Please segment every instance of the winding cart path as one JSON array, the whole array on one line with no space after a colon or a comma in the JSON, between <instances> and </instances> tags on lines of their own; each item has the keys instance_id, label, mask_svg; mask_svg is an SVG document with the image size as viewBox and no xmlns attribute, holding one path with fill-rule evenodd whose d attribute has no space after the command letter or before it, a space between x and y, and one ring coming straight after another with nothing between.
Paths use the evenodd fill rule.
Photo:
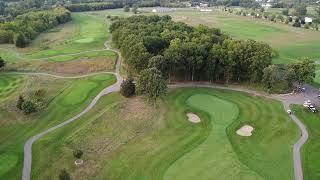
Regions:
<instances>
[{"instance_id":1,"label":"winding cart path","mask_svg":"<svg viewBox=\"0 0 320 180\"><path fill-rule=\"evenodd\" d=\"M91 110L101 97L111 93L116 92L120 90L120 86L123 80L121 76L120 77L121 58L120 54L116 51L115 51L118 55L118 57L116 67L116 71L114 72L106 72L94 73L86 75L76 76L67 76L67 77L55 75L44 73L27 73L11 72L17 74L38 75L42 75L49 76L57 78L79 78L86 77L98 74L106 73L115 75L117 80L116 83L103 89L91 102L87 107L87 108L75 116L67 120L62 123L55 126L46 130L45 131L30 138L27 141L24 145L24 160L22 176L22 180L30 180L31 171L32 163L32 144L39 139L49 133L74 121L86 113ZM106 50L110 50L109 49L106 45Z\"/></svg>"},{"instance_id":2,"label":"winding cart path","mask_svg":"<svg viewBox=\"0 0 320 180\"><path fill-rule=\"evenodd\" d=\"M112 50L118 54L118 58L115 72L102 72L76 76L62 76L44 73L10 72L15 74L34 75L40 75L49 76L57 78L66 78L70 79L81 78L99 74L114 74L117 79L116 83L102 90L92 101L87 108L75 116L67 120L60 124L48 129L47 130L28 139L24 146L24 162L23 169L22 180L30 180L31 169L32 165L32 144L39 139L49 133L74 121L92 109L99 99L103 96L120 90L120 86L123 80L120 74L121 60L121 56L118 51ZM185 83L181 84L177 84L169 85L169 88L197 87L202 87L231 90L244 92L258 96L262 96L274 99L282 102L285 111L288 109L290 104L302 104L305 99L301 96L291 95L287 94L283 95L271 95L237 86L225 86L209 84L189 83ZM293 149L293 158L294 166L295 180L303 180L303 174L302 167L301 163L300 150L303 144L307 141L308 137L308 133L305 126L303 124L293 113L290 117L297 125L301 131L301 136L298 141L294 144ZM111 50L108 46L106 41L105 45L106 50Z\"/></svg>"}]
</instances>

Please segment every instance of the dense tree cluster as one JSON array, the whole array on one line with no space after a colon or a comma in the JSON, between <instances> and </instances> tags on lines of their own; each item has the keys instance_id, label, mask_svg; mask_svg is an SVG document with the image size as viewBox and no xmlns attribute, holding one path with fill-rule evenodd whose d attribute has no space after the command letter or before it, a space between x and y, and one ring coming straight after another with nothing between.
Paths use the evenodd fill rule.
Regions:
<instances>
[{"instance_id":1,"label":"dense tree cluster","mask_svg":"<svg viewBox=\"0 0 320 180\"><path fill-rule=\"evenodd\" d=\"M124 19L120 19L112 24L110 28L113 41L120 50L129 68L132 72L137 73L154 67L161 72L162 77L172 79L197 80L226 81L247 81L256 82L261 80L263 75L263 69L271 64L271 58L272 50L269 45L251 40L234 40L222 33L219 29L211 28L201 25L197 27L192 27L180 22L173 22L169 16L134 16Z\"/></svg>"},{"instance_id":2,"label":"dense tree cluster","mask_svg":"<svg viewBox=\"0 0 320 180\"><path fill-rule=\"evenodd\" d=\"M264 73L262 81L266 87L268 89L273 92L282 93L287 90L292 86L294 82L296 82L300 84L313 82L313 80L315 76L315 66L314 62L307 59L306 59L296 63L294 63L286 65L271 65L264 69Z\"/></svg>"},{"instance_id":3,"label":"dense tree cluster","mask_svg":"<svg viewBox=\"0 0 320 180\"><path fill-rule=\"evenodd\" d=\"M62 24L71 20L71 16L69 11L64 8L55 8L49 10L30 12L17 16L15 20L10 22L0 23L0 43L16 43L16 47L25 47L30 40L32 40L40 33L56 26Z\"/></svg>"},{"instance_id":4,"label":"dense tree cluster","mask_svg":"<svg viewBox=\"0 0 320 180\"><path fill-rule=\"evenodd\" d=\"M88 3L76 4L72 4L65 6L67 9L73 12L90 11L102 10L109 9L121 8L123 7L123 3L120 1L115 1L113 2L92 3Z\"/></svg>"}]
</instances>

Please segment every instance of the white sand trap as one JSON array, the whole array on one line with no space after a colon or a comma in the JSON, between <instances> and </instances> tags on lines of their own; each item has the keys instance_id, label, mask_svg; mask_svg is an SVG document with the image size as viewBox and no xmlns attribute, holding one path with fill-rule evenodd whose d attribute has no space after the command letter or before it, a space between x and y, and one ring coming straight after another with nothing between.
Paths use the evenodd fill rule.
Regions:
<instances>
[{"instance_id":1,"label":"white sand trap","mask_svg":"<svg viewBox=\"0 0 320 180\"><path fill-rule=\"evenodd\" d=\"M247 137L252 135L252 131L255 129L253 127L248 125L245 125L243 126L235 132L237 133L237 134L241 136L245 136Z\"/></svg>"},{"instance_id":2,"label":"white sand trap","mask_svg":"<svg viewBox=\"0 0 320 180\"><path fill-rule=\"evenodd\" d=\"M201 120L200 119L196 114L192 113L188 113L186 114L187 116L189 121L193 123L199 123Z\"/></svg>"}]
</instances>

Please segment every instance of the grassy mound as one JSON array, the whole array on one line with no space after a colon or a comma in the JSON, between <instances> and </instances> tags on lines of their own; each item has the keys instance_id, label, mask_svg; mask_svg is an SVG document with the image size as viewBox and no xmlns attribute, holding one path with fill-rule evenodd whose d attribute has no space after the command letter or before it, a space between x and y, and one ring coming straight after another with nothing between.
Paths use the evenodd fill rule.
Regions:
<instances>
[{"instance_id":1,"label":"grassy mound","mask_svg":"<svg viewBox=\"0 0 320 180\"><path fill-rule=\"evenodd\" d=\"M114 94L104 97L94 109L81 119L41 139L34 148L34 164L32 172L33 179L43 179L57 176L60 170L64 168L76 179L132 179L195 179L206 179L210 178L215 179L232 178L237 180L241 177L245 179L293 179L293 169L291 148L299 134L298 130L282 108L281 103L258 97L253 97L239 92L199 88L189 88L187 89L177 89L169 93L163 102L156 109L151 107L139 98L125 99L118 94ZM240 137L235 132L242 125L248 123L255 127L255 131L251 137ZM84 165L80 167L74 167L72 153L76 148L84 151ZM193 112L200 116L202 122L195 124L189 122L186 116L186 112Z\"/></svg>"},{"instance_id":2,"label":"grassy mound","mask_svg":"<svg viewBox=\"0 0 320 180\"><path fill-rule=\"evenodd\" d=\"M302 155L302 163L304 179L307 180L311 180L320 179L320 171L319 169L320 163L318 160L320 157L320 150L319 152L320 144L319 140L320 136L319 130L320 126L320 114L318 113L314 114L307 110L303 107L298 105L293 105L291 107L294 113L301 120L308 130L309 138L305 145L303 145L301 153Z\"/></svg>"}]
</instances>

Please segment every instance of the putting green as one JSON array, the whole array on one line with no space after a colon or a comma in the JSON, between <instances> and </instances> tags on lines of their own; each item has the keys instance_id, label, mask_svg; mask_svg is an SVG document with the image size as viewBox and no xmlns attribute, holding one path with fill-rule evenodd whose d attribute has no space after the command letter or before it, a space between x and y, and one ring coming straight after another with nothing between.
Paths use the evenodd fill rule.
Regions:
<instances>
[{"instance_id":1,"label":"putting green","mask_svg":"<svg viewBox=\"0 0 320 180\"><path fill-rule=\"evenodd\" d=\"M229 102L210 95L202 94L197 94L187 98L187 104L193 108L198 109L207 113L208 113L212 123L212 129L210 130L210 134L204 142L170 166L163 179L201 179L205 180L214 177L219 177L219 179L244 179L248 180L253 179L263 179L261 176L243 164L239 160L230 143L227 136L226 131L227 126L237 118L239 112L237 106Z\"/></svg>"}]
</instances>

